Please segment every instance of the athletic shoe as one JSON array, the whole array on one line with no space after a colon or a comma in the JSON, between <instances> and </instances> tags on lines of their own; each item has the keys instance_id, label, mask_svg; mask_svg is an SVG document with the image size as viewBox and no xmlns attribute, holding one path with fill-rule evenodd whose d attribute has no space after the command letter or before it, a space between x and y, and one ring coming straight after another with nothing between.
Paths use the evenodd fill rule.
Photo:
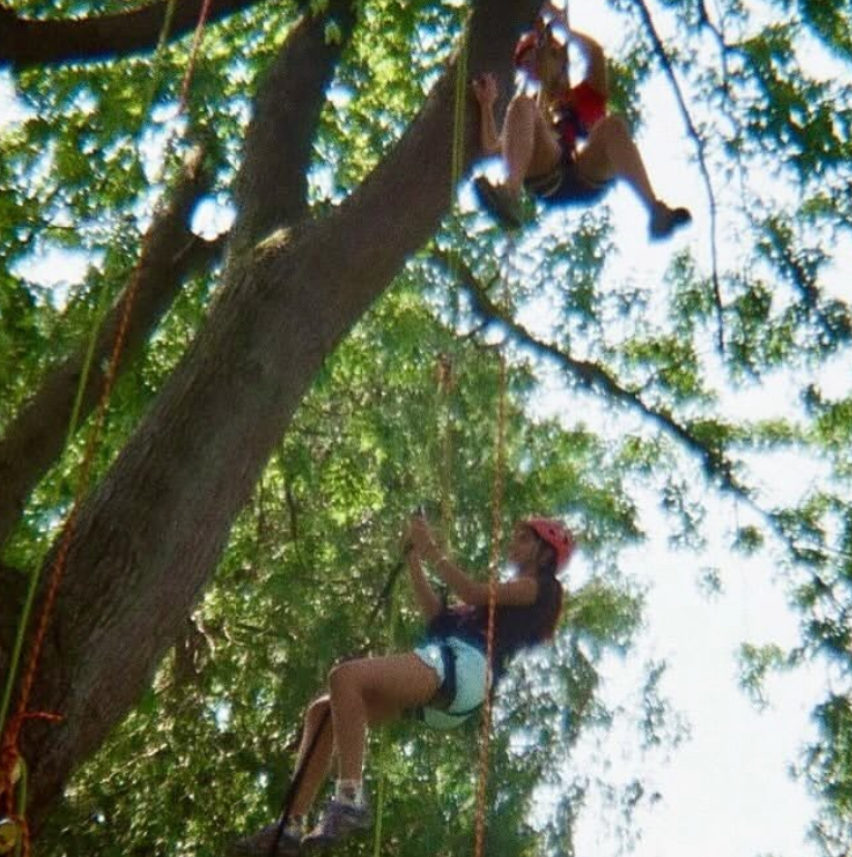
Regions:
<instances>
[{"instance_id":1,"label":"athletic shoe","mask_svg":"<svg viewBox=\"0 0 852 857\"><path fill-rule=\"evenodd\" d=\"M354 834L365 831L371 827L372 821L370 810L366 804L358 805L336 799L331 799L327 803L321 819L313 831L302 839L302 846L313 848L326 848L340 843Z\"/></svg>"},{"instance_id":2,"label":"athletic shoe","mask_svg":"<svg viewBox=\"0 0 852 857\"><path fill-rule=\"evenodd\" d=\"M494 185L484 176L479 176L474 181L474 189L480 205L485 209L505 228L514 230L522 228L526 219L520 199L514 195L503 185Z\"/></svg>"},{"instance_id":3,"label":"athletic shoe","mask_svg":"<svg viewBox=\"0 0 852 857\"><path fill-rule=\"evenodd\" d=\"M651 240L662 240L671 236L675 231L691 222L692 218L688 209L681 207L672 209L662 202L657 202L654 206L651 215L649 226L649 233Z\"/></svg>"},{"instance_id":4,"label":"athletic shoe","mask_svg":"<svg viewBox=\"0 0 852 857\"><path fill-rule=\"evenodd\" d=\"M286 828L282 830L279 838L279 824L276 822L264 828L256 834L236 841L231 847L231 854L235 857L292 857L299 852L301 841L300 837ZM273 853L272 849L277 840L277 846Z\"/></svg>"}]
</instances>

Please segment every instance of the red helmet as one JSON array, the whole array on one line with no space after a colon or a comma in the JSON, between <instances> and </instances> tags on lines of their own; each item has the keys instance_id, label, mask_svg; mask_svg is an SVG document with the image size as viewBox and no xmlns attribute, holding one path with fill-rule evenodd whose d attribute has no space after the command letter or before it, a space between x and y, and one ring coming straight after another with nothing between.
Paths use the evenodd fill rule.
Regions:
<instances>
[{"instance_id":1,"label":"red helmet","mask_svg":"<svg viewBox=\"0 0 852 857\"><path fill-rule=\"evenodd\" d=\"M572 533L558 519L540 518L529 518L523 522L533 530L535 534L553 548L556 553L556 565L558 570L568 563L573 553L575 546L575 541Z\"/></svg>"}]
</instances>

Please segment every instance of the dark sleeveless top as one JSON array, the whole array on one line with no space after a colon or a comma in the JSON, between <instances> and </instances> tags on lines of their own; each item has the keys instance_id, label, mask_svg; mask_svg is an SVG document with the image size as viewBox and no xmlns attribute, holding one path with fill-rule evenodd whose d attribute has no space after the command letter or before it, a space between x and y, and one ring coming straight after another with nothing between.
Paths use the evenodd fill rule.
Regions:
<instances>
[{"instance_id":1,"label":"dark sleeveless top","mask_svg":"<svg viewBox=\"0 0 852 857\"><path fill-rule=\"evenodd\" d=\"M543 576L538 579L538 591L536 599L530 606L496 606L495 629L494 671L496 679L502 675L512 657L522 649L531 647L543 642L553 623L550 605L556 603L562 587L555 577ZM443 609L427 626L427 636L431 639L444 639L448 637L457 637L486 652L487 645L488 606L456 605Z\"/></svg>"}]
</instances>

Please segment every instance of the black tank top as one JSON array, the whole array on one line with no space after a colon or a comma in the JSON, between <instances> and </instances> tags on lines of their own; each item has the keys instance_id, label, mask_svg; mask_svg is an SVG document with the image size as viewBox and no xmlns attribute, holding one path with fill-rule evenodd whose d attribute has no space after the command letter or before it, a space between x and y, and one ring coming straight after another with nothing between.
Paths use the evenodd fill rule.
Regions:
<instances>
[{"instance_id":1,"label":"black tank top","mask_svg":"<svg viewBox=\"0 0 852 857\"><path fill-rule=\"evenodd\" d=\"M543 576L538 579L538 591L536 599L530 606L497 606L495 620L495 649L494 668L497 678L503 673L512 657L521 649L528 648L543 642L546 634L552 625L552 611L559 598L561 585L555 577ZM430 639L460 638L486 652L487 645L488 606L454 605L443 610L428 624L427 633Z\"/></svg>"}]
</instances>

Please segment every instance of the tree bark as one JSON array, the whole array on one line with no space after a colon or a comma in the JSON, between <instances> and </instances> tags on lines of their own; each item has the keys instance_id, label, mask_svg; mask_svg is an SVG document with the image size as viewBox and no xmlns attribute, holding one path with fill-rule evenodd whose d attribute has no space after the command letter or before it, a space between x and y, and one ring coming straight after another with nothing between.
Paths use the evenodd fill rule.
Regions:
<instances>
[{"instance_id":1,"label":"tree bark","mask_svg":"<svg viewBox=\"0 0 852 857\"><path fill-rule=\"evenodd\" d=\"M212 262L221 251L221 243L204 241L190 231L189 223L192 211L209 184L209 178L202 166L203 152L198 148L186 164L185 171L167 204L156 214L146 236L139 264L100 328L81 401L80 422L92 411L103 387L105 371L113 346L128 292L134 287L136 295L119 367L123 370L132 362L178 293L187 276L201 265ZM87 345L84 341L75 353L52 371L10 424L0 441L0 547L4 544L20 517L31 491L62 452L80 382L85 368Z\"/></svg>"},{"instance_id":2,"label":"tree bark","mask_svg":"<svg viewBox=\"0 0 852 857\"><path fill-rule=\"evenodd\" d=\"M36 66L50 66L73 62L82 63L101 61L154 50L160 40L169 0L162 0L124 13L77 19L53 19L41 20L22 18L11 8L0 5L0 67L8 65L17 71ZM176 5L168 37L169 41L174 41L195 29L205 0L181 0ZM256 5L260 0L210 0L207 24L212 23Z\"/></svg>"},{"instance_id":3,"label":"tree bark","mask_svg":"<svg viewBox=\"0 0 852 857\"><path fill-rule=\"evenodd\" d=\"M267 459L288 426L300 400L326 357L417 249L433 234L453 195L450 172L454 95L453 68L449 68L432 91L418 117L359 189L326 219L277 230L230 264L219 296L205 325L108 473L80 508L69 549L62 586L38 673L30 707L63 714L61 724L28 723L22 745L30 770L30 820L36 829L75 767L96 750L110 730L137 701L208 580L226 542L234 518L246 502ZM494 68L508 82L512 44L522 26L532 20L538 0L483 0L473 6L469 55L472 74ZM469 165L478 129L470 120L465 132Z\"/></svg>"}]
</instances>

